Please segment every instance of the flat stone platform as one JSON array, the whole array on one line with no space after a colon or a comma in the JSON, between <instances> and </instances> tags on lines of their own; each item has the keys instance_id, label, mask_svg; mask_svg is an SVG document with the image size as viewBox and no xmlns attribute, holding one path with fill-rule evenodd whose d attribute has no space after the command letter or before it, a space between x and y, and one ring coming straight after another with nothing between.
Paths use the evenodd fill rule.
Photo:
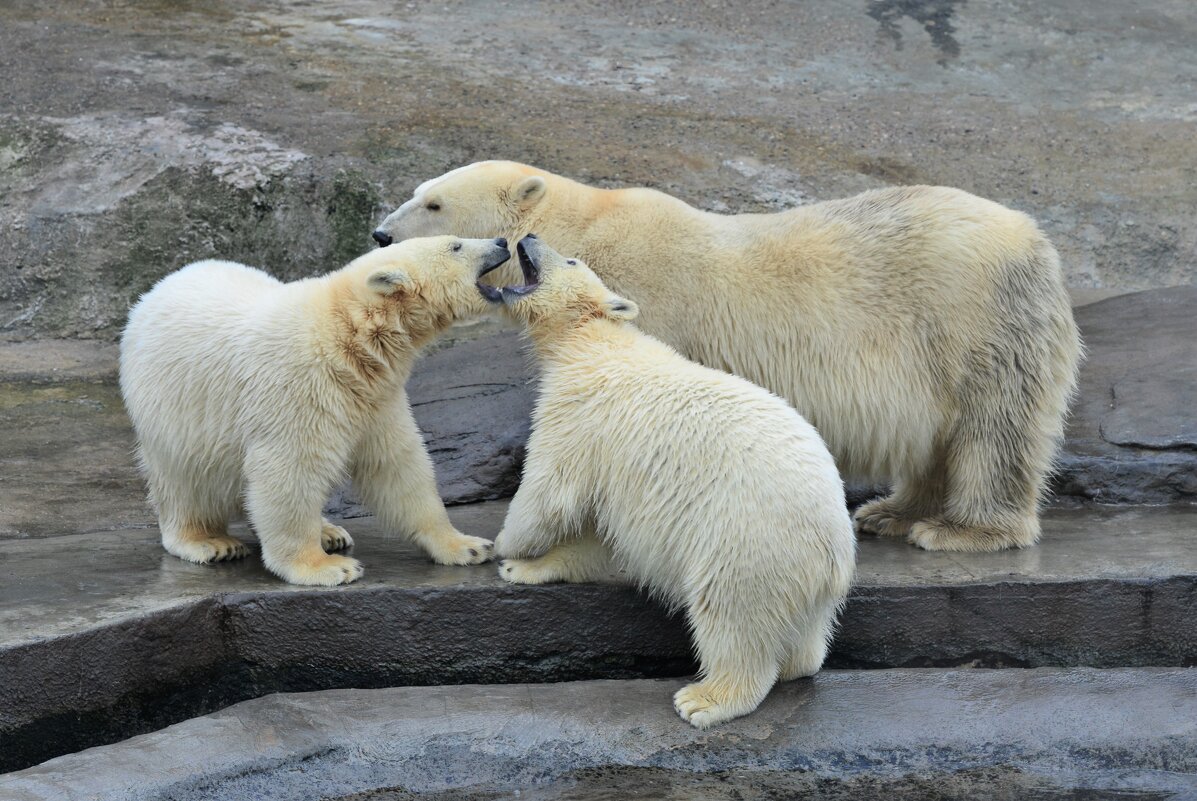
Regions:
<instances>
[{"instance_id":1,"label":"flat stone platform","mask_svg":"<svg viewBox=\"0 0 1197 801\"><path fill-rule=\"evenodd\" d=\"M1197 669L1074 669L829 671L777 687L755 714L703 733L677 719L669 700L678 680L341 690L268 696L121 743L55 759L35 768L0 776L0 797L13 801L71 801L86 799L265 801L272 799L558 799L609 798L706 799L811 797L843 799L1007 798L1182 799L1197 795Z\"/></svg>"},{"instance_id":2,"label":"flat stone platform","mask_svg":"<svg viewBox=\"0 0 1197 801\"><path fill-rule=\"evenodd\" d=\"M367 566L364 579L343 588L306 588L287 585L266 572L256 554L239 563L203 566L186 563L164 553L152 528L0 542L0 562L7 578L0 591L0 769L15 769L82 748L114 741L267 693L355 687L679 676L694 671L685 625L633 589L616 583L514 587L499 580L493 566L451 568L434 565L411 547L380 532L372 517L343 521L357 541L354 553ZM832 667L879 668L907 667L1174 666L1197 665L1197 550L1192 547L1197 510L1187 507L1048 510L1042 545L1028 550L978 555L926 553L894 540L861 540L858 578L828 665ZM505 501L453 507L455 523L467 532L493 538L501 524Z\"/></svg>"}]
</instances>

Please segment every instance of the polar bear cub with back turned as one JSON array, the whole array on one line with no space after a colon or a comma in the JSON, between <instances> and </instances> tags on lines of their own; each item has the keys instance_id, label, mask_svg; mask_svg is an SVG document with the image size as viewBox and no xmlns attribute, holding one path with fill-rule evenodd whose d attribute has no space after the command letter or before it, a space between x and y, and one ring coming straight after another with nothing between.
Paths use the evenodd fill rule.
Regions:
<instances>
[{"instance_id":1,"label":"polar bear cub with back turned","mask_svg":"<svg viewBox=\"0 0 1197 801\"><path fill-rule=\"evenodd\" d=\"M526 327L543 370L522 482L495 543L502 578L515 583L598 580L618 571L686 613L701 665L701 679L676 693L674 700L679 715L702 729L754 711L776 681L813 675L823 663L835 619L849 590L854 569L855 538L837 468L817 432L781 399L743 379L690 362L666 345L624 323L637 315L635 303L612 294L584 264L561 256L530 236L517 246L525 284L500 290L480 284L480 291Z\"/></svg>"},{"instance_id":2,"label":"polar bear cub with back turned","mask_svg":"<svg viewBox=\"0 0 1197 801\"><path fill-rule=\"evenodd\" d=\"M416 240L375 251L328 275L285 284L256 269L221 260L195 263L163 279L132 308L121 343L120 385L137 435L140 457L167 551L183 559L202 563L246 556L247 547L227 534L227 523L242 504L260 540L265 566L291 584L332 585L354 581L363 573L359 561L329 552L353 544L345 530L321 519L321 509L333 487L347 474L385 527L410 538L441 564L476 564L491 558L491 542L455 531L438 496L431 463L413 419L404 386L420 348L457 318L485 314L487 306L474 286L479 275L509 259L505 240L466 240L447 236Z\"/></svg>"}]
</instances>

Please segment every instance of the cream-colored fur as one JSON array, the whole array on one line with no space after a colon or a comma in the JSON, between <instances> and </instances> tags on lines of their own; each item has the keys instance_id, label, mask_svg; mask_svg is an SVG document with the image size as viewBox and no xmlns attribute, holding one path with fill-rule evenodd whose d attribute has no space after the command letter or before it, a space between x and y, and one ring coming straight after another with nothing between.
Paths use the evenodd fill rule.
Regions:
<instances>
[{"instance_id":1,"label":"cream-colored fur","mask_svg":"<svg viewBox=\"0 0 1197 801\"><path fill-rule=\"evenodd\" d=\"M200 261L164 278L133 307L121 343L121 388L138 437L140 459L159 518L164 548L178 557L199 563L246 556L248 548L227 534L227 523L242 504L261 544L265 566L290 583L324 585L345 584L363 575L356 559L325 552L352 546L349 533L321 518L320 510L333 486L349 474L366 502L390 529L413 540L440 564L476 564L491 558L489 541L459 534L450 523L436 490L432 465L410 412L404 385L420 348L455 319L487 311L474 283L481 270L507 257L505 243L445 237L412 241L375 251L326 276L284 284L256 269L225 261Z\"/></svg>"},{"instance_id":2,"label":"cream-colored fur","mask_svg":"<svg viewBox=\"0 0 1197 801\"><path fill-rule=\"evenodd\" d=\"M610 293L588 267L568 261L535 240L524 240L528 258L541 269L542 284L526 297L504 292L506 311L526 325L543 370L522 482L495 543L502 578L517 583L606 580L622 575L686 612L701 665L701 680L678 691L674 702L680 716L701 729L755 710L776 681L813 675L823 663L835 618L850 588L855 556L855 538L835 464L816 431L783 400L743 379L689 362L670 347L622 322L635 316L635 305Z\"/></svg>"},{"instance_id":3,"label":"cream-colored fur","mask_svg":"<svg viewBox=\"0 0 1197 801\"><path fill-rule=\"evenodd\" d=\"M595 189L533 167L507 162L481 162L426 183L380 227L396 240L450 230L461 235L517 238L534 231L550 246L585 259L608 286L644 305L638 325L702 364L735 373L786 397L820 431L846 478L893 481L894 494L859 509L856 522L863 531L900 536L926 549L985 551L1033 544L1039 536L1038 505L1058 442L1081 351L1056 252L1029 217L956 189L921 186L884 189L773 214L719 215L700 211L654 189Z\"/></svg>"}]
</instances>

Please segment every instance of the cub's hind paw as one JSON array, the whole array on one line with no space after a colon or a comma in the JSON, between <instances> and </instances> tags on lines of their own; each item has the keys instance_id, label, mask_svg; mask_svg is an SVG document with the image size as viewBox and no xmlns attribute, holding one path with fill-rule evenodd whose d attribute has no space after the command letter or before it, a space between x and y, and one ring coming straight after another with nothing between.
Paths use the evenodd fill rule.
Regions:
<instances>
[{"instance_id":1,"label":"cub's hind paw","mask_svg":"<svg viewBox=\"0 0 1197 801\"><path fill-rule=\"evenodd\" d=\"M204 564L215 562L231 561L243 558L250 554L250 547L239 540L226 535L219 535L178 543L167 549L171 554L190 562Z\"/></svg>"},{"instance_id":2,"label":"cub's hind paw","mask_svg":"<svg viewBox=\"0 0 1197 801\"><path fill-rule=\"evenodd\" d=\"M750 713L758 707L765 694L755 696L750 687L713 680L708 678L685 686L674 694L674 708L682 719L699 729L706 729Z\"/></svg>"},{"instance_id":3,"label":"cub's hind paw","mask_svg":"<svg viewBox=\"0 0 1197 801\"><path fill-rule=\"evenodd\" d=\"M913 525L908 536L908 542L928 551L985 552L990 552L1033 545L1039 537L1038 523L1033 519L1012 530L1005 530L990 526L970 527L953 524L942 520L924 520Z\"/></svg>"},{"instance_id":4,"label":"cub's hind paw","mask_svg":"<svg viewBox=\"0 0 1197 801\"><path fill-rule=\"evenodd\" d=\"M508 583L517 584L542 584L563 580L560 576L548 568L544 559L505 559L499 562L499 576Z\"/></svg>"}]
</instances>

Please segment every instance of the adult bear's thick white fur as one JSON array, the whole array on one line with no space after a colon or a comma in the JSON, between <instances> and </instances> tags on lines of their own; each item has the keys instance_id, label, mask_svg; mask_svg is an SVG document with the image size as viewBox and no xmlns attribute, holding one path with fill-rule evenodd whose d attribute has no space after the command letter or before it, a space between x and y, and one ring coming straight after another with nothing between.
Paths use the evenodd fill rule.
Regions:
<instances>
[{"instance_id":1,"label":"adult bear's thick white fur","mask_svg":"<svg viewBox=\"0 0 1197 801\"><path fill-rule=\"evenodd\" d=\"M846 478L893 481L894 494L858 509L857 523L862 530L901 537L926 549L982 551L1034 544L1039 535L1038 506L1058 443L1081 352L1056 252L1031 218L956 189L922 186L889 188L773 214L719 215L700 211L657 190L599 190L526 165L494 161L467 166L424 184L380 228L395 239L444 232L515 239L534 231L550 246L584 259L610 287L644 305L638 325L702 364L735 373L786 397L820 431Z\"/></svg>"}]
</instances>

